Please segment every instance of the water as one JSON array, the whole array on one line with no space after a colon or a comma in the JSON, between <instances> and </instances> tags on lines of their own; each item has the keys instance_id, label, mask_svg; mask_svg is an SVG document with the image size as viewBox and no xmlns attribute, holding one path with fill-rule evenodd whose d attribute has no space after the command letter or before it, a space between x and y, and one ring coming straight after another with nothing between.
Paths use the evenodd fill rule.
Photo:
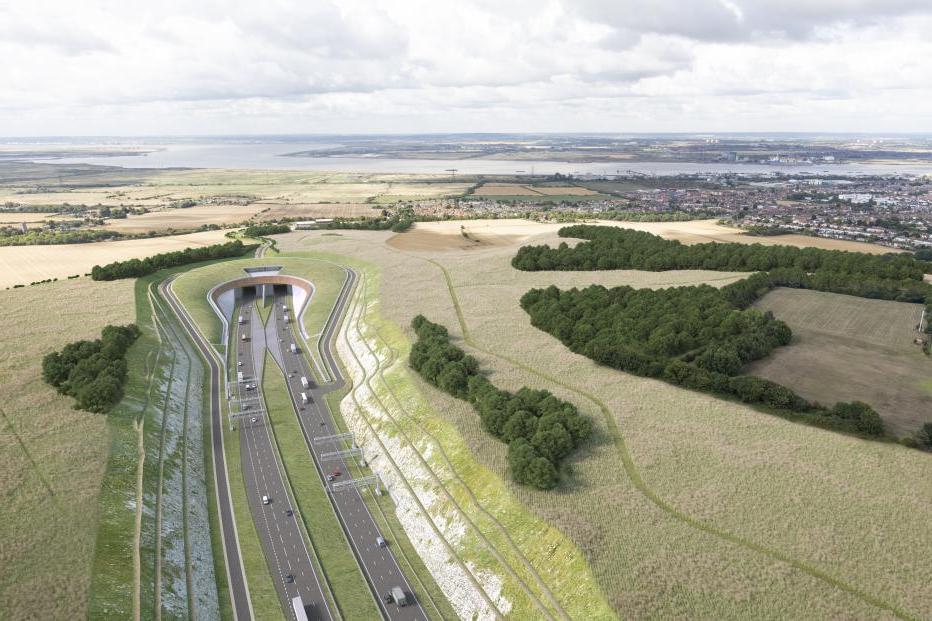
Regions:
<instances>
[{"instance_id":1,"label":"water","mask_svg":"<svg viewBox=\"0 0 932 621\"><path fill-rule=\"evenodd\" d=\"M854 163L806 165L771 165L727 162L709 163L656 162L592 163L495 159L414 159L363 157L289 157L288 153L326 149L339 145L331 143L284 140L267 141L257 140L200 142L195 140L175 143L118 142L121 148L152 149L148 154L124 156L80 156L51 159L35 159L31 161L51 163L80 163L139 168L208 168L293 170L334 172L448 174L449 169L456 169L458 174L524 174L551 175L556 173L579 175L613 175L631 173L664 176L691 174L721 174L725 173L815 175L915 175L932 174L932 163L876 163L872 164ZM77 147L79 143L69 142L68 147Z\"/></svg>"}]
</instances>

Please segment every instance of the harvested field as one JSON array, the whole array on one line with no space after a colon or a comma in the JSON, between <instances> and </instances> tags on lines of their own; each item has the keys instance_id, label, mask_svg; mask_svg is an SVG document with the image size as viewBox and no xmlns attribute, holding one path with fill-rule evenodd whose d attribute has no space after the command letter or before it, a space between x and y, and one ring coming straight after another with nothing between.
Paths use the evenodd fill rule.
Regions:
<instances>
[{"instance_id":1,"label":"harvested field","mask_svg":"<svg viewBox=\"0 0 932 621\"><path fill-rule=\"evenodd\" d=\"M591 189L577 186L533 186L532 189L538 193L544 195L575 196L597 196L599 193Z\"/></svg>"},{"instance_id":2,"label":"harvested field","mask_svg":"<svg viewBox=\"0 0 932 621\"><path fill-rule=\"evenodd\" d=\"M170 229L181 230L190 230L195 229L202 225L222 225L246 221L256 215L261 208L254 204L249 206L229 205L200 205L188 208L166 208L140 215L130 215L123 219L113 219L106 222L105 228L119 231L125 233L142 233L150 231L162 232Z\"/></svg>"},{"instance_id":3,"label":"harvested field","mask_svg":"<svg viewBox=\"0 0 932 621\"><path fill-rule=\"evenodd\" d=\"M342 217L347 218L378 215L382 208L377 208L371 204L361 203L283 203L262 201L251 205L260 209L256 217L261 220L278 220L284 218L305 218L309 219Z\"/></svg>"},{"instance_id":4,"label":"harvested field","mask_svg":"<svg viewBox=\"0 0 932 621\"><path fill-rule=\"evenodd\" d=\"M379 246L393 236L379 232L344 231L340 237L298 233L278 237L283 252L306 248L368 259L382 268L381 317L405 329L417 312L446 325L468 353L475 354L496 384L513 389L523 385L547 389L579 406L596 426L596 441L572 459L566 485L556 494L518 488L505 480L505 447L480 430L471 407L413 378L409 380L444 421L451 424L476 460L504 480L510 494L569 537L585 555L604 594L625 618L806 619L932 618L932 597L925 587L932 578L932 566L916 554L932 545L932 457L894 444L866 441L790 422L741 405L602 367L570 352L554 338L532 327L517 301L527 289L551 284L566 287L597 283L655 287L708 281L721 286L744 275L703 272L519 273L508 266L515 247L490 246L479 250L407 253L396 245ZM532 244L554 238L545 231Z\"/></svg>"},{"instance_id":5,"label":"harvested field","mask_svg":"<svg viewBox=\"0 0 932 621\"><path fill-rule=\"evenodd\" d=\"M45 220L53 218L55 214L44 212L6 212L0 211L0 226L4 226L17 225L21 223L34 223L41 222Z\"/></svg>"},{"instance_id":6,"label":"harvested field","mask_svg":"<svg viewBox=\"0 0 932 621\"><path fill-rule=\"evenodd\" d=\"M0 292L0 332L5 346L0 361L0 499L0 542L0 612L7 620L86 618L91 567L93 559L100 487L107 459L110 437L105 416L72 409L73 399L61 396L41 380L41 357L77 339L98 338L101 328L109 323L122 324L134 321L133 282L128 280L103 283L82 279Z\"/></svg>"},{"instance_id":7,"label":"harvested field","mask_svg":"<svg viewBox=\"0 0 932 621\"><path fill-rule=\"evenodd\" d=\"M489 219L485 220L447 221L417 223L410 231L396 235L389 242L391 246L403 250L417 251L450 249L455 250L466 249L459 238L461 225L478 236L481 241L484 235L488 239L497 238L503 242L495 245L534 243L558 243L569 240L557 237L557 231L567 225L558 223L542 223L520 219ZM854 251L878 254L902 251L878 245L827 239L798 235L789 235L773 237L757 237L746 235L739 229L719 225L716 220L700 220L681 222L635 222L594 220L594 224L646 231L665 238L678 240L686 244L703 243L712 241L770 245L785 245Z\"/></svg>"},{"instance_id":8,"label":"harvested field","mask_svg":"<svg viewBox=\"0 0 932 621\"><path fill-rule=\"evenodd\" d=\"M52 278L64 279L71 275L88 273L94 265L135 258L142 258L162 252L181 250L190 247L205 246L228 241L222 230L174 236L97 243L41 246L0 247L0 288Z\"/></svg>"},{"instance_id":9,"label":"harvested field","mask_svg":"<svg viewBox=\"0 0 932 621\"><path fill-rule=\"evenodd\" d=\"M932 363L913 342L922 306L918 304L866 299L831 293L781 288L767 294L755 306L772 312L792 328L794 337L790 345L776 350L773 355L752 364L748 369L750 373L790 386L806 398L828 404L838 401L861 400L874 406L892 431L905 435L913 432L925 422L932 422L932 391L927 384L932 372Z\"/></svg>"}]
</instances>

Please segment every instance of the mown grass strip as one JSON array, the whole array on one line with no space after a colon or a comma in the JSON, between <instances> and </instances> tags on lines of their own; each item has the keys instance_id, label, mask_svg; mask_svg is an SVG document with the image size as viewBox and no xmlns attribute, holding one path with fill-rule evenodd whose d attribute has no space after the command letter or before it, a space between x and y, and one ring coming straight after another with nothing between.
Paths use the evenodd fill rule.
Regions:
<instances>
[{"instance_id":1,"label":"mown grass strip","mask_svg":"<svg viewBox=\"0 0 932 621\"><path fill-rule=\"evenodd\" d=\"M318 557L325 577L330 584L338 609L346 621L367 621L381 619L372 596L365 582L315 468L294 409L280 368L267 351L263 377L263 391L269 419L287 477L293 491L299 514Z\"/></svg>"}]
</instances>

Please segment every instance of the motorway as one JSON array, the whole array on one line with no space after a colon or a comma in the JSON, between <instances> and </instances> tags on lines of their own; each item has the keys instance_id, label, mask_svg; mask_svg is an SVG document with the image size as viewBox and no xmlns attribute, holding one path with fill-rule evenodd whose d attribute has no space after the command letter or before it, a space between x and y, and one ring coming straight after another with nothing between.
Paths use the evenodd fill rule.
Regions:
<instances>
[{"instance_id":1,"label":"motorway","mask_svg":"<svg viewBox=\"0 0 932 621\"><path fill-rule=\"evenodd\" d=\"M291 601L293 597L301 595L308 619L331 620L332 616L323 593L322 582L315 570L310 550L306 545L297 512L290 503L284 476L278 463L277 450L269 428L263 406L261 381L267 347L264 327L251 299L245 296L239 311L244 323L235 326L234 338L235 364L234 372L243 374L243 380L235 383L238 401L248 408L238 420L241 442L241 463L251 513L283 608L288 618L294 618Z\"/></svg>"},{"instance_id":2,"label":"motorway","mask_svg":"<svg viewBox=\"0 0 932 621\"><path fill-rule=\"evenodd\" d=\"M334 492L326 474L338 470L334 484L350 476L343 458L321 461L322 454L346 447L312 442L315 437L339 433L323 396L346 383L333 354L332 342L358 276L350 269L320 339L322 360L334 380L322 386L314 382L308 360L299 346L297 355L289 351L290 343L302 343L293 330L294 323L285 323L283 305L292 303L290 296L276 296L273 312L264 328L254 305L245 298L239 311L245 323L231 326L235 356L232 387L253 412L239 418L242 469L251 512L285 615L292 620L291 597L302 596L309 619L333 619L324 595L325 584L315 572L311 552L306 546L296 509L291 506L261 398L261 377L267 349L284 371L292 402L319 476L383 617L393 621L422 621L428 618L392 553L390 541L386 547L377 546L378 528L362 497L362 491L353 487ZM208 362L211 370L211 412L214 467L228 577L235 618L239 620L254 618L240 557L230 500L222 442L223 413L220 402L220 369L214 352L172 292L169 279L159 288ZM385 595L395 586L406 592L409 604L403 607L385 601ZM300 377L311 379L310 389L302 388ZM302 403L301 392L308 393L309 404ZM242 382L234 381L239 370L245 375ZM262 496L269 496L269 504L263 504Z\"/></svg>"},{"instance_id":3,"label":"motorway","mask_svg":"<svg viewBox=\"0 0 932 621\"><path fill-rule=\"evenodd\" d=\"M305 440L352 549L375 596L384 617L394 621L427 621L427 616L393 554L390 541L384 548L377 544L377 537L381 534L362 496L364 491L353 486L337 491L332 485L350 476L346 459L331 455L348 447L342 443L313 442L314 438L339 434L323 395L342 386L345 381L332 353L331 342L356 278L353 270L348 270L347 279L335 306L341 310L332 314L320 340L328 346L322 351L325 364L335 381L323 386L314 383L308 360L299 347L297 353L291 353L290 344L301 342L296 339L294 322L286 323L284 305L291 300L283 296L276 296L274 307L266 325L267 341L274 358L286 373L286 379L293 406L300 422ZM403 607L384 599L393 587L399 587L406 593L409 604ZM305 389L300 381L303 376L309 380L310 387ZM327 475L336 472L333 482L327 481ZM308 396L308 404L303 403L302 392Z\"/></svg>"}]
</instances>

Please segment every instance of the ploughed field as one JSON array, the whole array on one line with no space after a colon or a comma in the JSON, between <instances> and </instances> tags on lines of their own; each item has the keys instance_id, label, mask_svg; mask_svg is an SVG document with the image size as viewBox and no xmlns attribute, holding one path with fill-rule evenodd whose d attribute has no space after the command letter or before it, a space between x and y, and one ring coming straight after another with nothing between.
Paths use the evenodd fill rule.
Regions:
<instances>
[{"instance_id":1,"label":"ploughed field","mask_svg":"<svg viewBox=\"0 0 932 621\"><path fill-rule=\"evenodd\" d=\"M932 363L913 342L923 305L881 300L873 300L826 292L781 288L767 294L754 305L758 308L771 311L793 329L793 341L789 346L778 348L770 356L749 365L748 372L791 387L805 398L828 404L843 400L860 400L873 405L891 430L901 435L912 433L924 423L932 420Z\"/></svg>"}]
</instances>

